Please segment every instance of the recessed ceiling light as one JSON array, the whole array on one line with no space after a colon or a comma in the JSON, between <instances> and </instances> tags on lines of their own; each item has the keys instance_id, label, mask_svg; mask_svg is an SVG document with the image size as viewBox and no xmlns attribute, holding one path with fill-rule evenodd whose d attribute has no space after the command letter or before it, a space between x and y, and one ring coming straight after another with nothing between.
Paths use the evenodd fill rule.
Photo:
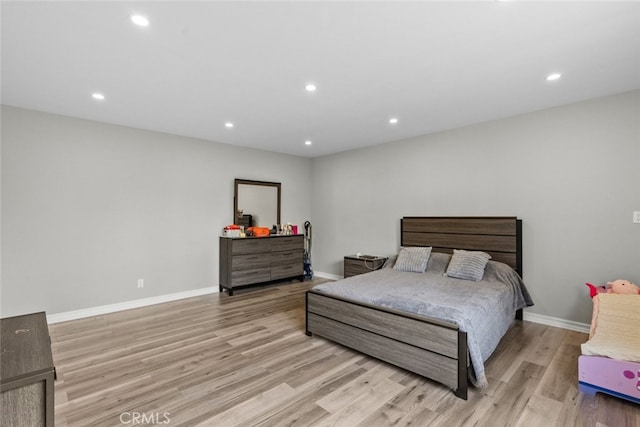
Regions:
<instances>
[{"instance_id":1,"label":"recessed ceiling light","mask_svg":"<svg viewBox=\"0 0 640 427\"><path fill-rule=\"evenodd\" d=\"M135 24L139 26L145 27L149 25L149 21L145 16L137 14L135 14L131 16L131 21Z\"/></svg>"},{"instance_id":2,"label":"recessed ceiling light","mask_svg":"<svg viewBox=\"0 0 640 427\"><path fill-rule=\"evenodd\" d=\"M562 74L560 73L552 73L548 75L547 74L546 80L549 81L554 81L559 80L562 76Z\"/></svg>"},{"instance_id":3,"label":"recessed ceiling light","mask_svg":"<svg viewBox=\"0 0 640 427\"><path fill-rule=\"evenodd\" d=\"M390 124L396 124L398 123L398 119L396 118L390 118L389 121Z\"/></svg>"},{"instance_id":4,"label":"recessed ceiling light","mask_svg":"<svg viewBox=\"0 0 640 427\"><path fill-rule=\"evenodd\" d=\"M233 128L234 126L235 125L231 122L226 122L225 125L226 128Z\"/></svg>"},{"instance_id":5,"label":"recessed ceiling light","mask_svg":"<svg viewBox=\"0 0 640 427\"><path fill-rule=\"evenodd\" d=\"M312 141L308 140L306 140L305 143L306 146L308 146L312 145Z\"/></svg>"},{"instance_id":6,"label":"recessed ceiling light","mask_svg":"<svg viewBox=\"0 0 640 427\"><path fill-rule=\"evenodd\" d=\"M105 98L105 96L101 93L97 93L97 92L92 94L92 98L93 98L97 100L104 100Z\"/></svg>"},{"instance_id":7,"label":"recessed ceiling light","mask_svg":"<svg viewBox=\"0 0 640 427\"><path fill-rule=\"evenodd\" d=\"M312 83L310 83L306 85L305 88L308 92L315 92L317 89L316 85Z\"/></svg>"}]
</instances>

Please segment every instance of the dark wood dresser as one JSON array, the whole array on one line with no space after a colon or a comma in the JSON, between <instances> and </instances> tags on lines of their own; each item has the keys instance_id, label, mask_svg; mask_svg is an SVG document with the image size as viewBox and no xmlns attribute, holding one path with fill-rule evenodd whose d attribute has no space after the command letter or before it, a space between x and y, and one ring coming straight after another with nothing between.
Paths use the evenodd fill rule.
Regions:
<instances>
[{"instance_id":1,"label":"dark wood dresser","mask_svg":"<svg viewBox=\"0 0 640 427\"><path fill-rule=\"evenodd\" d=\"M0 341L0 426L54 426L54 386L55 370L52 356L51 345L45 312L31 314L0 319L1 336Z\"/></svg>"},{"instance_id":2,"label":"dark wood dresser","mask_svg":"<svg viewBox=\"0 0 640 427\"><path fill-rule=\"evenodd\" d=\"M232 296L234 288L280 280L296 278L302 281L304 280L304 266L303 262L304 240L304 235L272 235L274 236L237 238L220 237L219 268L220 291L227 290Z\"/></svg>"},{"instance_id":3,"label":"dark wood dresser","mask_svg":"<svg viewBox=\"0 0 640 427\"><path fill-rule=\"evenodd\" d=\"M344 257L344 276L345 278L369 272L377 270L383 267L387 259L386 257L366 255L350 255Z\"/></svg>"}]
</instances>

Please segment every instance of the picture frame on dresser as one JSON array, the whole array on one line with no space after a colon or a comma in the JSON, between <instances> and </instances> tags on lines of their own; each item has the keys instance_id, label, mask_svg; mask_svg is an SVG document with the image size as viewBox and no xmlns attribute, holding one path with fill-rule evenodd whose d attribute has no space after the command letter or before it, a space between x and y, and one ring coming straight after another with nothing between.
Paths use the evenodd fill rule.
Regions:
<instances>
[{"instance_id":1,"label":"picture frame on dresser","mask_svg":"<svg viewBox=\"0 0 640 427\"><path fill-rule=\"evenodd\" d=\"M234 224L249 226L258 226L271 228L274 225L281 224L281 183L277 182L242 179L238 178L234 180L233 221ZM251 223L247 224L247 219Z\"/></svg>"}]
</instances>

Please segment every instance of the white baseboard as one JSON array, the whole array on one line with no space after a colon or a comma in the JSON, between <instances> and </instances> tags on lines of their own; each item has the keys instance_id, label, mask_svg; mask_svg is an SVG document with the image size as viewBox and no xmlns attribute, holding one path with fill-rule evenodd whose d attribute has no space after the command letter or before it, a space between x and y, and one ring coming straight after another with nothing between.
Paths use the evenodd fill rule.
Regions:
<instances>
[{"instance_id":1,"label":"white baseboard","mask_svg":"<svg viewBox=\"0 0 640 427\"><path fill-rule=\"evenodd\" d=\"M314 272L314 276L315 276L332 280L339 280L345 278L342 276L329 273L321 272Z\"/></svg>"},{"instance_id":2,"label":"white baseboard","mask_svg":"<svg viewBox=\"0 0 640 427\"><path fill-rule=\"evenodd\" d=\"M136 308L163 303L218 292L218 287L210 287L169 294L118 303L67 312L47 315L47 321L50 324L90 317Z\"/></svg>"},{"instance_id":3,"label":"white baseboard","mask_svg":"<svg viewBox=\"0 0 640 427\"><path fill-rule=\"evenodd\" d=\"M118 303L84 309L48 315L47 320L49 324L102 315L115 312L173 301L218 292L218 287L208 287L187 291L163 295ZM528 312L523 313L524 320L532 322L589 334L589 324L582 323ZM315 276L332 280L338 280L343 278L343 276L321 272L314 272Z\"/></svg>"},{"instance_id":4,"label":"white baseboard","mask_svg":"<svg viewBox=\"0 0 640 427\"><path fill-rule=\"evenodd\" d=\"M524 320L545 325L552 326L583 333L589 333L590 325L588 324L573 321L547 316L533 313L529 313L525 311L523 315Z\"/></svg>"}]
</instances>

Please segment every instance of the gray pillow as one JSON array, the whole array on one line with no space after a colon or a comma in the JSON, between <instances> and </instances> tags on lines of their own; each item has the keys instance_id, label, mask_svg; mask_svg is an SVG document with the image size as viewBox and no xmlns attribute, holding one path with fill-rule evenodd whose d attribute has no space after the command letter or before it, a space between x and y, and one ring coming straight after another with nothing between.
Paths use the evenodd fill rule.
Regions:
<instances>
[{"instance_id":1,"label":"gray pillow","mask_svg":"<svg viewBox=\"0 0 640 427\"><path fill-rule=\"evenodd\" d=\"M429 258L432 248L430 247L402 247L393 268L398 271L423 273L426 269Z\"/></svg>"},{"instance_id":2,"label":"gray pillow","mask_svg":"<svg viewBox=\"0 0 640 427\"><path fill-rule=\"evenodd\" d=\"M477 281L482 280L486 264L492 258L489 254L479 251L454 250L452 257L447 268L446 275L449 277Z\"/></svg>"}]
</instances>

